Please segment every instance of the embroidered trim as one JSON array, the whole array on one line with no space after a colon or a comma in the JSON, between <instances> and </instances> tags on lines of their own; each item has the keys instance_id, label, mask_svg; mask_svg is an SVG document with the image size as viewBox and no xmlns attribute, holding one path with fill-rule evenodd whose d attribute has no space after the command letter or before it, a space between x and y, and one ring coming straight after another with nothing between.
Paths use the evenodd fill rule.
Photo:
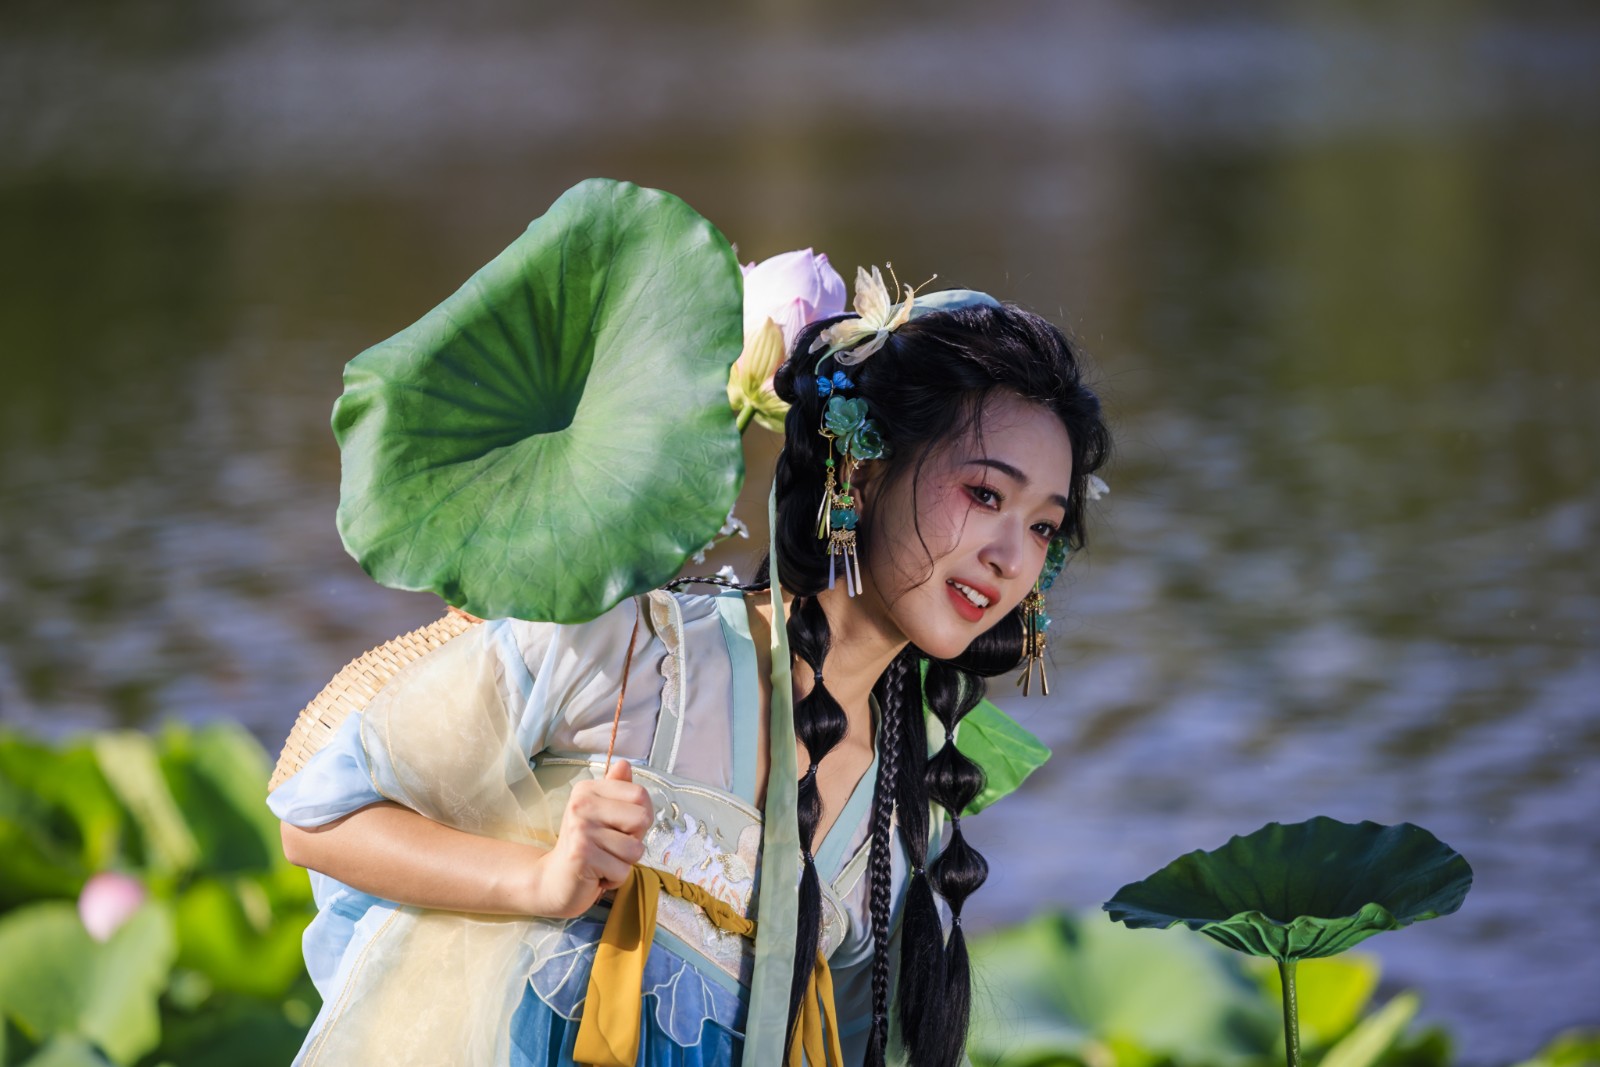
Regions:
<instances>
[{"instance_id":1,"label":"embroidered trim","mask_svg":"<svg viewBox=\"0 0 1600 1067\"><path fill-rule=\"evenodd\" d=\"M656 736L651 742L649 762L655 769L669 771L675 767L681 740L686 696L683 681L687 673L684 661L682 608L672 593L656 590L649 593L651 625L667 651L658 667L663 680ZM662 728L670 729L670 735L661 735Z\"/></svg>"}]
</instances>

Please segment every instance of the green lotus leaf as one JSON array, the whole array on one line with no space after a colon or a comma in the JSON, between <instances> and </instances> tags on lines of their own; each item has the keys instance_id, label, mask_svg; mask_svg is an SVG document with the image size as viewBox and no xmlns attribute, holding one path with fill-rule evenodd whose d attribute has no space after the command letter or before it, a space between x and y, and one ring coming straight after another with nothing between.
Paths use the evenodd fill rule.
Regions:
<instances>
[{"instance_id":1,"label":"green lotus leaf","mask_svg":"<svg viewBox=\"0 0 1600 1067\"><path fill-rule=\"evenodd\" d=\"M1245 973L1244 961L1195 936L1161 937L1096 921L1084 915L1048 914L970 940L973 996L968 1052L974 1064L1157 1063L1187 1067L1245 1067L1259 1063L1273 1049L1277 1012Z\"/></svg>"},{"instance_id":2,"label":"green lotus leaf","mask_svg":"<svg viewBox=\"0 0 1600 1067\"><path fill-rule=\"evenodd\" d=\"M984 788L963 813L964 817L974 815L1015 790L1030 775L1050 758L1051 750L992 703L985 698L963 717L956 732L955 743L958 750L982 769L985 779Z\"/></svg>"},{"instance_id":3,"label":"green lotus leaf","mask_svg":"<svg viewBox=\"0 0 1600 1067\"><path fill-rule=\"evenodd\" d=\"M742 346L742 279L732 248L716 229L675 196L627 184L593 178L569 190L517 240L420 321L351 360L332 421L343 462L338 527L347 549L374 579L398 589L428 590L477 615L579 623L671 578L689 556L715 537L736 498L744 473L740 441L726 393L729 371Z\"/></svg>"},{"instance_id":4,"label":"green lotus leaf","mask_svg":"<svg viewBox=\"0 0 1600 1067\"><path fill-rule=\"evenodd\" d=\"M91 939L70 902L48 901L19 907L0 917L0 1005L25 1034L41 1044L56 1036L75 1036L92 1043L118 1064L132 1064L156 1046L160 1038L159 999L172 966L175 948L171 920L162 904L148 902L102 944Z\"/></svg>"},{"instance_id":5,"label":"green lotus leaf","mask_svg":"<svg viewBox=\"0 0 1600 1067\"><path fill-rule=\"evenodd\" d=\"M1122 887L1103 907L1113 919L1134 927L1166 928L1181 924L1242 952L1288 962L1337 954L1375 934L1456 911L1470 888L1473 874L1466 860L1423 828L1408 823L1386 826L1371 822L1351 824L1320 816L1295 825L1273 823L1210 852L1196 851L1181 857L1143 881Z\"/></svg>"}]
</instances>

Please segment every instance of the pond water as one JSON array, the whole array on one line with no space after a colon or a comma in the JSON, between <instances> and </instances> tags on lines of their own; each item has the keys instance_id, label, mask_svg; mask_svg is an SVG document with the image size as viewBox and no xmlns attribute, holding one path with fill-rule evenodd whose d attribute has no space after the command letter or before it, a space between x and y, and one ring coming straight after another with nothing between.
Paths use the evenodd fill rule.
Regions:
<instances>
[{"instance_id":1,"label":"pond water","mask_svg":"<svg viewBox=\"0 0 1600 1067\"><path fill-rule=\"evenodd\" d=\"M437 601L376 588L342 552L333 528L339 460L326 424L344 361L435 305L576 179L601 173L677 191L754 257L812 244L844 267L893 259L901 274L987 288L1055 317L1092 353L1120 446L1088 554L1073 563L1056 604L1051 699L1000 699L1057 752L1024 792L971 827L994 872L969 909L977 923L1012 919L1046 905L1091 906L1184 851L1310 814L1424 824L1471 859L1478 881L1460 915L1373 941L1391 983L1421 989L1427 1017L1454 1030L1466 1063L1511 1063L1566 1025L1599 1023L1600 758L1600 359L1600 25L1580 6L1420 5L1405 15L1324 16L1304 6L1271 21L1233 4L1198 22L1179 4L939 5L915 22L775 0L720 20L705 6L589 5L556 21L483 2L454 6L449 24L421 5L352 6L335 15L236 0L172 23L116 5L12 6L0 18L0 695L2 721L56 735L94 726L239 718L275 748L297 709L351 656L438 613Z\"/></svg>"}]
</instances>

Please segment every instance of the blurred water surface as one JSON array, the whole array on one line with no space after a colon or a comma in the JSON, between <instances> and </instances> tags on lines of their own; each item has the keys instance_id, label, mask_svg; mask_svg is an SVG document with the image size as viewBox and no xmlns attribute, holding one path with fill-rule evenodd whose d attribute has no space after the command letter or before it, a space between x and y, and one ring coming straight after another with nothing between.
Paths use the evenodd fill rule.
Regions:
<instances>
[{"instance_id":1,"label":"blurred water surface","mask_svg":"<svg viewBox=\"0 0 1600 1067\"><path fill-rule=\"evenodd\" d=\"M1416 985L1472 1063L1511 1062L1567 1024L1598 1024L1600 917L1592 904L1600 844L1600 586L1591 556L1600 528L1600 92L1600 25L1583 6L1439 4L1343 15L1226 5L1202 20L1179 4L935 5L916 20L773 0L724 19L708 5L594 4L558 16L489 4L348 6L335 13L236 0L175 14L123 5L7 6L0 22L0 717L53 735L109 724L238 717L275 747L297 708L353 654L437 614L436 601L377 588L342 554L333 526L338 458L325 424L344 361L435 305L576 179L600 173L673 190L716 221L750 259L809 243L844 267L893 259L901 274L985 287L1055 317L1093 353L1121 446L1090 554L1075 563L1057 606L1052 699L1003 702L1058 752L1025 793L973 824L994 873L970 912L996 922L1051 904L1092 905L1183 851L1312 814L1422 823L1470 857L1479 880L1461 915L1374 942L1394 982Z\"/></svg>"}]
</instances>

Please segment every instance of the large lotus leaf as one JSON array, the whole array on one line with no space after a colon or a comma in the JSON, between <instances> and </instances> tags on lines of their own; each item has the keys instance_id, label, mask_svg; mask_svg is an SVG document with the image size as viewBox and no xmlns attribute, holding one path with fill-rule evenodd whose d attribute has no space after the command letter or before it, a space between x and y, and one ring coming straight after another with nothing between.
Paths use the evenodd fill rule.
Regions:
<instances>
[{"instance_id":1,"label":"large lotus leaf","mask_svg":"<svg viewBox=\"0 0 1600 1067\"><path fill-rule=\"evenodd\" d=\"M1256 1063L1273 1049L1278 1012L1243 971L1242 962L1198 937L1160 937L1073 915L1051 914L971 940L974 997L968 1051L975 1065L1059 1064L1068 1056L1090 1063L1151 1061L1224 1067Z\"/></svg>"},{"instance_id":2,"label":"large lotus leaf","mask_svg":"<svg viewBox=\"0 0 1600 1067\"><path fill-rule=\"evenodd\" d=\"M1141 882L1124 886L1103 906L1113 919L1134 927L1166 928L1181 923L1241 952L1286 961L1334 955L1375 934L1456 911L1470 888L1473 873L1466 860L1423 828L1405 822L1391 827L1371 822L1349 824L1321 816L1297 824L1272 823L1246 836L1236 836L1218 850L1189 852Z\"/></svg>"},{"instance_id":3,"label":"large lotus leaf","mask_svg":"<svg viewBox=\"0 0 1600 1067\"><path fill-rule=\"evenodd\" d=\"M592 619L626 597L662 584L718 533L744 476L740 439L727 398L727 376L742 346L742 276L730 245L714 227L680 200L662 192L595 178L570 189L517 240L423 319L351 361L332 420L343 461L338 527L348 550L376 580L399 589L431 590L475 615L572 622Z\"/></svg>"}]
</instances>

